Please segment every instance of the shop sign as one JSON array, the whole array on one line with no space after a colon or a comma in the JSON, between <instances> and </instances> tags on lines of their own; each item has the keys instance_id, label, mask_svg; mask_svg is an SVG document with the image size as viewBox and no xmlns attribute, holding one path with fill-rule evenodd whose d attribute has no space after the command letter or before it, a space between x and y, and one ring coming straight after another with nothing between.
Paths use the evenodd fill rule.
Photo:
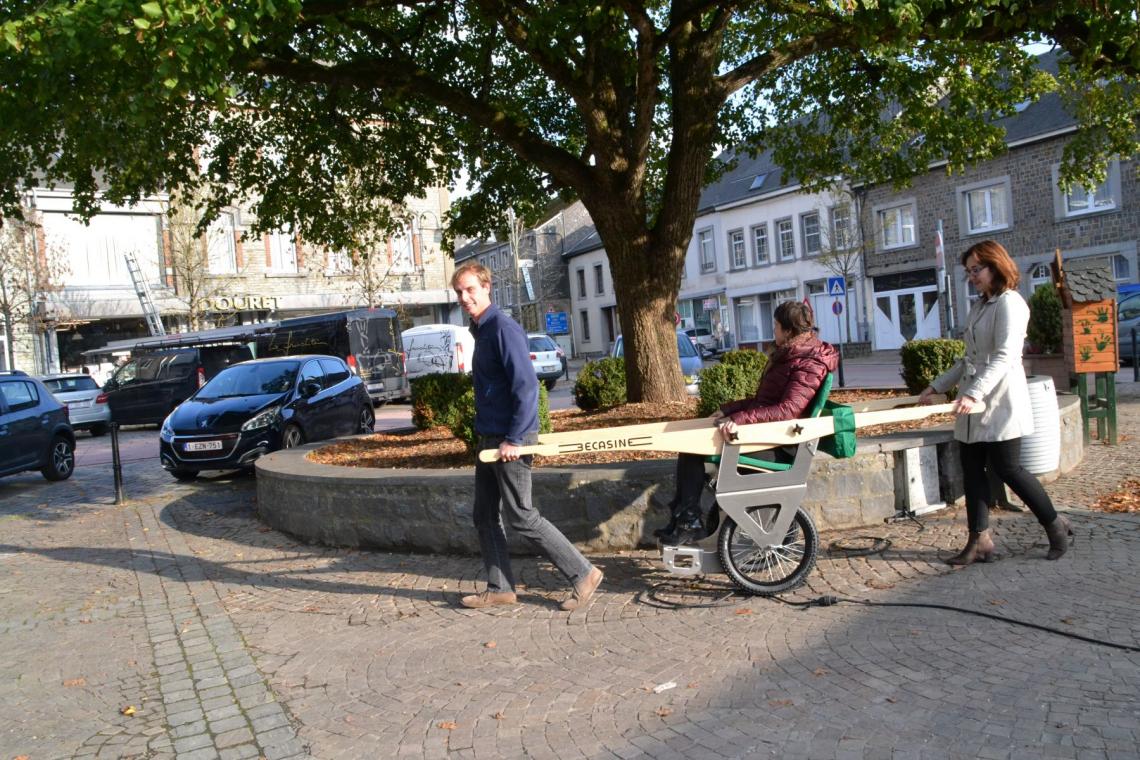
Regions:
<instances>
[{"instance_id":1,"label":"shop sign","mask_svg":"<svg viewBox=\"0 0 1140 760\"><path fill-rule=\"evenodd\" d=\"M712 297L710 298L705 298L702 303L703 310L708 311L716 311L720 306L718 297Z\"/></svg>"},{"instance_id":2,"label":"shop sign","mask_svg":"<svg viewBox=\"0 0 1140 760\"><path fill-rule=\"evenodd\" d=\"M224 295L201 299L197 303L199 311L214 312L229 312L267 310L275 310L277 306L277 298L272 296L250 296L236 295L228 296Z\"/></svg>"}]
</instances>

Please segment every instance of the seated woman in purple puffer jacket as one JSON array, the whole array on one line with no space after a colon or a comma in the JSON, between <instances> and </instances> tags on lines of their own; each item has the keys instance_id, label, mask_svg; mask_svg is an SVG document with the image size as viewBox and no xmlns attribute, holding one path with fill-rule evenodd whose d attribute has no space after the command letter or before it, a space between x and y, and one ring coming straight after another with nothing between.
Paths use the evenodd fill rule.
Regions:
<instances>
[{"instance_id":1,"label":"seated woman in purple puffer jacket","mask_svg":"<svg viewBox=\"0 0 1140 760\"><path fill-rule=\"evenodd\" d=\"M812 314L808 305L795 301L785 301L777 307L774 314L775 349L753 397L724 404L711 418L717 421L722 436L729 440L740 425L795 419L805 414L827 374L838 367L838 352L833 346L818 339L812 332ZM668 526L655 532L666 545L680 545L692 542L706 536L700 501L704 484L705 460L703 456L682 453L679 457L676 472L676 494L671 504L672 518Z\"/></svg>"}]
</instances>

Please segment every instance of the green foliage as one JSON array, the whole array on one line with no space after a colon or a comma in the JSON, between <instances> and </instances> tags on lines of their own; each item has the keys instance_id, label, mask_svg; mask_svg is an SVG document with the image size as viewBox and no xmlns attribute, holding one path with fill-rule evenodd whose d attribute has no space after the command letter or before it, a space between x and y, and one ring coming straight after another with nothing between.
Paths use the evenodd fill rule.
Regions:
<instances>
[{"instance_id":1,"label":"green foliage","mask_svg":"<svg viewBox=\"0 0 1140 760\"><path fill-rule=\"evenodd\" d=\"M909 394L918 394L928 386L938 376L948 369L965 354L965 344L962 340L944 339L922 339L905 342L901 350L902 375Z\"/></svg>"},{"instance_id":2,"label":"green foliage","mask_svg":"<svg viewBox=\"0 0 1140 760\"><path fill-rule=\"evenodd\" d=\"M205 222L231 204L253 211L253 234L290 228L309 243L352 251L375 250L388 231L404 222L404 202L465 175L474 192L451 205L446 235L479 234L500 227L505 207L533 220L556 193L584 199L612 265L619 312L649 327L630 350L630 375L637 393L664 399L679 387L679 377L642 378L648 352L667 344L673 302L696 212L690 191L734 166L739 156L771 148L775 162L811 190L843 177L900 184L941 161L953 172L1005 150L1001 121L1021 102L1060 92L1083 126L1066 145L1061 180L1095 186L1108 156L1138 153L1137 49L1140 27L1134 0L1040 3L979 2L701 3L673 0L631 6L585 0L522 4L503 1L436 3L168 0L9 3L0 11L0 211L13 216L28 186L72 186L79 215L92 216L103 203L129 204L164 190L197 200ZM1056 71L1039 69L1020 45L1029 40L1054 43L1073 57ZM721 162L711 160L715 149L736 146Z\"/></svg>"},{"instance_id":3,"label":"green foliage","mask_svg":"<svg viewBox=\"0 0 1140 760\"><path fill-rule=\"evenodd\" d=\"M475 430L475 402L473 389L470 389L456 400L454 417L452 422L449 426L454 437L464 442L466 449L469 453L475 453L477 444L477 436Z\"/></svg>"},{"instance_id":4,"label":"green foliage","mask_svg":"<svg viewBox=\"0 0 1140 760\"><path fill-rule=\"evenodd\" d=\"M752 396L755 392L769 358L765 354L751 350L734 350L725 353L720 363L703 368L700 373L698 411L699 416L710 415L725 403Z\"/></svg>"},{"instance_id":5,"label":"green foliage","mask_svg":"<svg viewBox=\"0 0 1140 760\"><path fill-rule=\"evenodd\" d=\"M1029 299L1030 316L1027 328L1027 338L1035 350L1040 353L1056 353L1062 345L1062 303L1055 287L1051 282L1037 287ZM1086 328L1086 332L1092 332Z\"/></svg>"},{"instance_id":6,"label":"green foliage","mask_svg":"<svg viewBox=\"0 0 1140 760\"><path fill-rule=\"evenodd\" d=\"M616 357L608 357L593 361L588 361L579 372L573 391L576 405L584 411L592 411L621 405L627 402L625 368L624 359Z\"/></svg>"},{"instance_id":7,"label":"green foliage","mask_svg":"<svg viewBox=\"0 0 1140 760\"><path fill-rule=\"evenodd\" d=\"M410 381L412 396L412 422L420 431L440 427L452 427L459 413L460 401L466 393L472 389L472 380L470 375L462 373L440 373L421 376Z\"/></svg>"},{"instance_id":8,"label":"green foliage","mask_svg":"<svg viewBox=\"0 0 1140 760\"><path fill-rule=\"evenodd\" d=\"M477 436L475 430L475 402L473 389L469 389L457 399L453 407L454 413L449 427L454 437L464 442L466 448L469 453L475 453L477 444ZM539 382L539 399L538 403L539 433L550 433L553 429L549 409L549 398L545 387Z\"/></svg>"}]
</instances>

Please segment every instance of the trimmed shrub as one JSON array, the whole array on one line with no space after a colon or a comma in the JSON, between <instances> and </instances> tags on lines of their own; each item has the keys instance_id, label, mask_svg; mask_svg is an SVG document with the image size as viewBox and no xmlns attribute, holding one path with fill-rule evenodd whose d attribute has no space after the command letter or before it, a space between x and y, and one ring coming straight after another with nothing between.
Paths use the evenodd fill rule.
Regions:
<instances>
[{"instance_id":1,"label":"trimmed shrub","mask_svg":"<svg viewBox=\"0 0 1140 760\"><path fill-rule=\"evenodd\" d=\"M624 359L617 357L608 357L595 361L587 361L579 373L573 390L576 405L585 412L617 406L627 402L627 394Z\"/></svg>"},{"instance_id":2,"label":"trimmed shrub","mask_svg":"<svg viewBox=\"0 0 1140 760\"><path fill-rule=\"evenodd\" d=\"M1062 304L1056 288L1051 282L1038 286L1029 299L1030 314L1027 330L1028 340L1037 353L1057 353L1062 347Z\"/></svg>"},{"instance_id":3,"label":"trimmed shrub","mask_svg":"<svg viewBox=\"0 0 1140 760\"><path fill-rule=\"evenodd\" d=\"M952 366L965 352L965 344L962 340L946 339L924 339L907 341L902 347L900 354L902 369L901 373L909 394L918 394L929 385L934 379Z\"/></svg>"},{"instance_id":4,"label":"trimmed shrub","mask_svg":"<svg viewBox=\"0 0 1140 760\"><path fill-rule=\"evenodd\" d=\"M413 409L412 422L420 431L440 427L452 427L457 413L456 406L463 395L472 389L471 375L458 373L440 373L427 375L411 380L412 402Z\"/></svg>"},{"instance_id":5,"label":"trimmed shrub","mask_svg":"<svg viewBox=\"0 0 1140 760\"><path fill-rule=\"evenodd\" d=\"M727 353L720 364L711 365L702 369L699 375L699 387L698 416L709 416L725 403L749 397L755 393L768 359L765 354L749 350L735 350Z\"/></svg>"},{"instance_id":6,"label":"trimmed shrub","mask_svg":"<svg viewBox=\"0 0 1140 760\"><path fill-rule=\"evenodd\" d=\"M475 430L475 411L474 392L472 387L456 400L453 406L454 412L453 420L449 427L453 436L463 441L468 452L474 454L476 449L477 437ZM543 384L539 382L539 398L538 405L539 433L548 433L553 431L549 408L549 399L547 391Z\"/></svg>"},{"instance_id":7,"label":"trimmed shrub","mask_svg":"<svg viewBox=\"0 0 1140 760\"><path fill-rule=\"evenodd\" d=\"M721 364L742 367L755 381L752 387L748 389L748 393L753 393L768 363L768 356L763 353L749 349L737 349L725 352L721 359Z\"/></svg>"}]
</instances>

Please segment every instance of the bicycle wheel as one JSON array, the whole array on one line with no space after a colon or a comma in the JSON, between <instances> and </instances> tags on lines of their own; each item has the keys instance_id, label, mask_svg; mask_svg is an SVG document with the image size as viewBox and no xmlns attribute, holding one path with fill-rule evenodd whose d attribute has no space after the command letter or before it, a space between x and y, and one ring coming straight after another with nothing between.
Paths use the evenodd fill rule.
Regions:
<instances>
[{"instance_id":1,"label":"bicycle wheel","mask_svg":"<svg viewBox=\"0 0 1140 760\"><path fill-rule=\"evenodd\" d=\"M814 566L818 552L819 541L818 532L809 514L798 508L782 542L762 548L730 518L726 518L720 529L718 540L718 555L725 572L740 589L754 595L769 596L788 591L802 584ZM771 525L776 513L773 507L757 507L749 510L750 516L766 528Z\"/></svg>"}]
</instances>

